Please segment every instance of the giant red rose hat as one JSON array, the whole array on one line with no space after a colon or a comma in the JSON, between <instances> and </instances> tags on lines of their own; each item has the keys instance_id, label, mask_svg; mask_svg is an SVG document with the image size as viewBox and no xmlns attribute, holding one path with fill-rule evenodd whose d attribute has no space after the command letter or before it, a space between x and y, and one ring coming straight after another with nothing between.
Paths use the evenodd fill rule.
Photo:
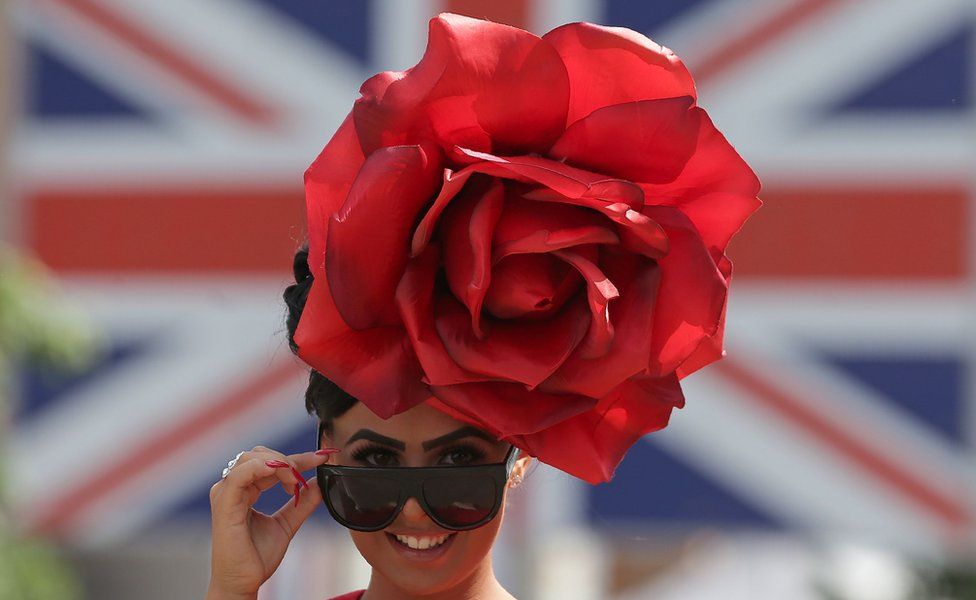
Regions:
<instances>
[{"instance_id":1,"label":"giant red rose hat","mask_svg":"<svg viewBox=\"0 0 976 600\"><path fill-rule=\"evenodd\" d=\"M430 21L428 45L420 63L405 71L379 73L366 81L348 117L305 173L310 271L315 278L294 337L300 358L385 419L423 402L510 442L542 461L591 483L609 481L627 449L641 436L666 426L672 409L685 404L679 380L723 356L723 331L732 264L724 252L731 237L760 205L758 178L699 107L692 77L674 52L629 29L582 23L565 24L540 37L516 27L443 13Z\"/></svg>"}]
</instances>

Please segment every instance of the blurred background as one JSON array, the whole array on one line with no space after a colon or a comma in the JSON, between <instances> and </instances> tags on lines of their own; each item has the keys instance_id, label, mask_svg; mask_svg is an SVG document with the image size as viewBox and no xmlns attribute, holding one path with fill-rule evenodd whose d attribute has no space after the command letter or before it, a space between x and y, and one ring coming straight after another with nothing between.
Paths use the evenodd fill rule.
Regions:
<instances>
[{"instance_id":1,"label":"blurred background","mask_svg":"<svg viewBox=\"0 0 976 600\"><path fill-rule=\"evenodd\" d=\"M447 9L541 32L579 19L633 28L674 50L694 73L705 110L762 178L764 203L728 249L736 269L728 311L727 358L683 380L688 405L673 415L670 427L634 445L610 484L589 487L543 464L513 496L494 558L500 580L521 599L879 600L976 598L976 388L976 300L972 204L976 150L974 95L976 3L971 0L172 0L16 0L0 4L0 427L0 599L203 598L209 577L209 489L236 452L261 443L288 453L314 449L315 421L303 411L304 369L287 349L281 293L291 280L291 257L304 231L303 172L352 106L362 80L378 71L410 67L422 56L428 18ZM366 585L369 569L323 506L302 529L260 600L319 599ZM276 487L256 507L270 513L290 498Z\"/></svg>"}]
</instances>

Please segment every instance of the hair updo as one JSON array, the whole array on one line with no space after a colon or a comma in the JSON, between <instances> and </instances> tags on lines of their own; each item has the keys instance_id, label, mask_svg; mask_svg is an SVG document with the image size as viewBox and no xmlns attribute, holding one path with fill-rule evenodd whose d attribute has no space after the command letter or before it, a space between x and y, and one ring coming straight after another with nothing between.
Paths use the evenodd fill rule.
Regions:
<instances>
[{"instance_id":1,"label":"hair updo","mask_svg":"<svg viewBox=\"0 0 976 600\"><path fill-rule=\"evenodd\" d=\"M305 394L305 402L307 413L316 415L323 425L325 431L331 436L334 418L342 415L357 402L356 398L347 393L333 382L314 369L310 369L309 382ZM307 264L309 249L307 241L299 248L294 257L293 268L295 283L288 286L282 294L288 310L286 321L290 350L297 355L298 347L294 340L296 330L307 300L314 278Z\"/></svg>"}]
</instances>

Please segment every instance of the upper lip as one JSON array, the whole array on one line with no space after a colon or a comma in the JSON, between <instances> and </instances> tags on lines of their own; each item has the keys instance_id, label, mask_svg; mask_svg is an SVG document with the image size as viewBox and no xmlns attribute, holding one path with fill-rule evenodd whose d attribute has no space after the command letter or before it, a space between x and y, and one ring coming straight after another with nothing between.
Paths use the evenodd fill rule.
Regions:
<instances>
[{"instance_id":1,"label":"upper lip","mask_svg":"<svg viewBox=\"0 0 976 600\"><path fill-rule=\"evenodd\" d=\"M445 532L394 532L390 531L389 533L396 536L397 535L420 538L428 537L435 538L454 533L449 531Z\"/></svg>"}]
</instances>

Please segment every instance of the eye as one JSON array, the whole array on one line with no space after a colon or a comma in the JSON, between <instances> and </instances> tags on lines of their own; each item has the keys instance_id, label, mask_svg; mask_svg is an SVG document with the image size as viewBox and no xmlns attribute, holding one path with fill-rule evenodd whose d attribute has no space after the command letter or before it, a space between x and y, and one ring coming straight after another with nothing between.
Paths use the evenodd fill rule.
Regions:
<instances>
[{"instance_id":1,"label":"eye","mask_svg":"<svg viewBox=\"0 0 976 600\"><path fill-rule=\"evenodd\" d=\"M476 463L485 458L485 452L475 446L467 444L462 444L447 448L441 455L441 464L460 466Z\"/></svg>"},{"instance_id":2,"label":"eye","mask_svg":"<svg viewBox=\"0 0 976 600\"><path fill-rule=\"evenodd\" d=\"M374 444L365 444L354 451L352 454L353 459L367 466L382 467L386 467L397 466L398 454L383 446Z\"/></svg>"}]
</instances>

